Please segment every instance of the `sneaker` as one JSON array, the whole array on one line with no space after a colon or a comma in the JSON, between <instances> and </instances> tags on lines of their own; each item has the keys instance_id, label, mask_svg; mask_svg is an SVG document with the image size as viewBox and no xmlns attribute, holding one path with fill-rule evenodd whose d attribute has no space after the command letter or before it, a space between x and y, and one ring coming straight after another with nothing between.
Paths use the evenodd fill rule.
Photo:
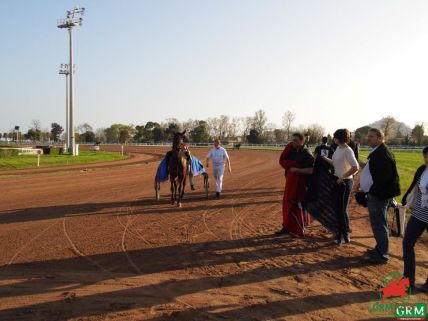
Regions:
<instances>
[{"instance_id":1,"label":"sneaker","mask_svg":"<svg viewBox=\"0 0 428 321\"><path fill-rule=\"evenodd\" d=\"M194 185L191 185L191 190L194 191L195 189Z\"/></svg>"},{"instance_id":2,"label":"sneaker","mask_svg":"<svg viewBox=\"0 0 428 321\"><path fill-rule=\"evenodd\" d=\"M351 238L349 234L344 237L344 242L346 243L350 243L351 242Z\"/></svg>"},{"instance_id":3,"label":"sneaker","mask_svg":"<svg viewBox=\"0 0 428 321\"><path fill-rule=\"evenodd\" d=\"M277 236L290 234L290 233L284 226L283 228L275 232L274 234L277 235Z\"/></svg>"},{"instance_id":4,"label":"sneaker","mask_svg":"<svg viewBox=\"0 0 428 321\"><path fill-rule=\"evenodd\" d=\"M345 243L345 241L341 238L336 238L331 242L335 245L340 245Z\"/></svg>"},{"instance_id":5,"label":"sneaker","mask_svg":"<svg viewBox=\"0 0 428 321\"><path fill-rule=\"evenodd\" d=\"M216 192L216 197L220 197L220 192Z\"/></svg>"}]
</instances>

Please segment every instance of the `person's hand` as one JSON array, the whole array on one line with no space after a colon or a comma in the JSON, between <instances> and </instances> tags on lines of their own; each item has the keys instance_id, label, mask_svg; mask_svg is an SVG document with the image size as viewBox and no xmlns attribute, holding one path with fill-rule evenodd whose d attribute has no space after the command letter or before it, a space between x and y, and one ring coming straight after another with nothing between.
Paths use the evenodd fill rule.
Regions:
<instances>
[{"instance_id":1,"label":"person's hand","mask_svg":"<svg viewBox=\"0 0 428 321\"><path fill-rule=\"evenodd\" d=\"M230 174L232 171L232 170L229 166L228 170Z\"/></svg>"},{"instance_id":2,"label":"person's hand","mask_svg":"<svg viewBox=\"0 0 428 321\"><path fill-rule=\"evenodd\" d=\"M360 183L357 183L355 187L357 191L360 190Z\"/></svg>"}]
</instances>

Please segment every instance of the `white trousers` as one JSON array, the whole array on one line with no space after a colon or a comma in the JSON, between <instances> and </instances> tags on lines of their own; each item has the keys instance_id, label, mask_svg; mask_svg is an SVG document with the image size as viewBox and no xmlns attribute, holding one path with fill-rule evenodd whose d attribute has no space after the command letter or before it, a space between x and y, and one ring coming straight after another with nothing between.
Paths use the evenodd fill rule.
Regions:
<instances>
[{"instance_id":1,"label":"white trousers","mask_svg":"<svg viewBox=\"0 0 428 321\"><path fill-rule=\"evenodd\" d=\"M224 172L224 164L220 165L213 165L213 175L215 179L216 183L216 192L221 192L222 190L222 184Z\"/></svg>"},{"instance_id":2,"label":"white trousers","mask_svg":"<svg viewBox=\"0 0 428 321\"><path fill-rule=\"evenodd\" d=\"M190 185L194 185L194 178L191 172L191 168L189 164L188 167L188 173L190 184Z\"/></svg>"}]
</instances>

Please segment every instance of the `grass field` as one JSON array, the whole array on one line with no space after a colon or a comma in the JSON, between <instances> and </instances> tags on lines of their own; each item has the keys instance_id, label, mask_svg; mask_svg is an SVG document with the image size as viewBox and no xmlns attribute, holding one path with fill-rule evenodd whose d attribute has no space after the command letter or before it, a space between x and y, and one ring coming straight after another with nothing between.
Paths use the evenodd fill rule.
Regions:
<instances>
[{"instance_id":1,"label":"grass field","mask_svg":"<svg viewBox=\"0 0 428 321\"><path fill-rule=\"evenodd\" d=\"M42 167L82 164L111 161L127 158L119 153L108 152L80 151L79 156L61 155L40 155L40 167ZM13 156L5 158L0 158L0 169L8 169L31 168L37 167L37 155L22 155L20 156Z\"/></svg>"},{"instance_id":2,"label":"grass field","mask_svg":"<svg viewBox=\"0 0 428 321\"><path fill-rule=\"evenodd\" d=\"M421 152L409 151L395 151L394 154L396 158L398 171L399 172L402 195L397 198L400 202L402 197L407 190L411 183L417 168L423 164L423 157ZM370 151L361 151L361 159L364 161Z\"/></svg>"}]
</instances>

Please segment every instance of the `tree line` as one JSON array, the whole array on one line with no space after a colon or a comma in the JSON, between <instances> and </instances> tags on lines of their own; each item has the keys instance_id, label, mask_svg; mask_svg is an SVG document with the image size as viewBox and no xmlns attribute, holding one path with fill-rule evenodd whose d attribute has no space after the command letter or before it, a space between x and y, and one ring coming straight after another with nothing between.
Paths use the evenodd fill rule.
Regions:
<instances>
[{"instance_id":1,"label":"tree line","mask_svg":"<svg viewBox=\"0 0 428 321\"><path fill-rule=\"evenodd\" d=\"M293 132L298 131L303 133L308 139L308 144L318 144L324 135L332 138L320 124L312 124L308 126L296 126L296 117L293 111L287 111L283 114L281 126L269 123L265 111L261 109L248 117L231 117L223 115L202 120L194 120L180 121L175 118L170 118L161 123L150 121L140 125L126 124L113 124L109 127L95 129L90 125L86 123L75 126L75 138L77 143L91 143L95 142L106 143L161 143L170 141L173 133L183 129L187 131L189 141L193 143L204 143L211 142L214 138L218 138L224 142L238 142L254 144L283 144L288 141ZM357 128L354 132L354 139L365 145L368 130L373 126L382 129L386 136L387 143L395 145L428 145L428 136L425 136L424 123L418 123L412 128L391 116L387 116L376 122ZM57 143L65 140L64 128L59 123L52 123L50 130L42 128L40 120L33 120L26 133L17 133L13 130L2 134L3 139L12 140L17 139L35 142L53 142Z\"/></svg>"}]
</instances>

